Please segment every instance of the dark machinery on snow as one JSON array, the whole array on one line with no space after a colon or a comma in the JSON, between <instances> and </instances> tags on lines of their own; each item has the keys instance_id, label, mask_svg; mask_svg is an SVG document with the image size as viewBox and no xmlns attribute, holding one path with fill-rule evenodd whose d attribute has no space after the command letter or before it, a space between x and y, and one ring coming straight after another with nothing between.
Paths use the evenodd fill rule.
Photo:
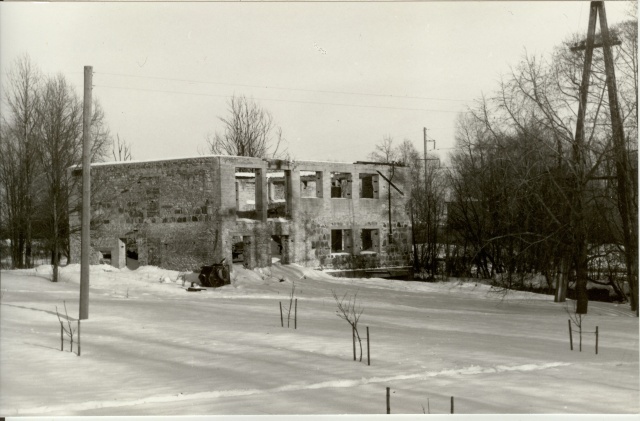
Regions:
<instances>
[{"instance_id":1,"label":"dark machinery on snow","mask_svg":"<svg viewBox=\"0 0 640 421\"><path fill-rule=\"evenodd\" d=\"M230 284L230 275L228 266L224 262L225 258L219 263L215 263L212 265L206 265L201 267L200 273L198 277L200 284L204 287L219 287Z\"/></svg>"}]
</instances>

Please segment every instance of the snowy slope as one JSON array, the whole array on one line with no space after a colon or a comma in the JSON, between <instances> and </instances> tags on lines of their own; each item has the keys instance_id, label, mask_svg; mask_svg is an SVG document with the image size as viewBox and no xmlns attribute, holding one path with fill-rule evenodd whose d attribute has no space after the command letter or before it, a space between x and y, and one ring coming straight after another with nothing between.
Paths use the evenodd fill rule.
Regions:
<instances>
[{"instance_id":1,"label":"snowy slope","mask_svg":"<svg viewBox=\"0 0 640 421\"><path fill-rule=\"evenodd\" d=\"M454 395L456 413L635 413L639 412L638 321L625 306L592 302L583 328L592 333L598 325L600 334L599 355L594 354L594 334L584 335L583 352L569 351L566 305L553 303L551 297L519 292L503 295L475 282L424 283L373 279L341 279L293 265L253 271L235 267L230 286L199 292L186 292L175 272L152 267L118 270L108 266L92 266L89 320L82 322L82 356L60 351L60 329L55 310L66 302L71 317L78 316L79 265L61 268L61 283L50 283L50 268L1 272L0 341L0 416L109 415L294 414L385 414L385 387L391 387L391 413L449 413L450 397ZM362 337L368 325L371 337L371 366L366 365L366 341L363 362L353 362L350 326L337 317L333 293L356 293L364 311L359 325ZM298 303L298 329L280 327L279 302L286 307L293 283Z\"/></svg>"}]
</instances>

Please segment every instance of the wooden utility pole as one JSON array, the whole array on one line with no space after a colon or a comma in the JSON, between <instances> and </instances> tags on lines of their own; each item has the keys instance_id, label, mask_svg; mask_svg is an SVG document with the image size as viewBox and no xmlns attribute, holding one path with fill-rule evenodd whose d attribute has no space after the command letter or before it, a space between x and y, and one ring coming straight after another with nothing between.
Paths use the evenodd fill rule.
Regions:
<instances>
[{"instance_id":1,"label":"wooden utility pole","mask_svg":"<svg viewBox=\"0 0 640 421\"><path fill-rule=\"evenodd\" d=\"M391 168L392 169L390 178L388 180L388 222L389 226L388 237L388 243L390 246L393 242L393 235L392 218L392 214L391 191L391 179L393 178L395 171L395 167L393 164Z\"/></svg>"},{"instance_id":2,"label":"wooden utility pole","mask_svg":"<svg viewBox=\"0 0 640 421\"><path fill-rule=\"evenodd\" d=\"M435 275L437 265L436 261L437 249L437 231L438 229L436 219L436 203L432 203L435 199L435 195L430 196L433 192L433 187L435 174L435 169L432 168L432 173L429 172L428 161L439 161L439 158L428 158L427 149L427 143L432 142L435 151L435 139L429 140L426 127L425 126L423 131L424 137L424 194L423 205L425 209L423 222L424 226L423 231L423 245L422 256L425 256L424 247L427 244L427 255L432 258L430 267L431 275ZM428 269L427 264L424 268Z\"/></svg>"},{"instance_id":3,"label":"wooden utility pole","mask_svg":"<svg viewBox=\"0 0 640 421\"><path fill-rule=\"evenodd\" d=\"M423 128L424 146L424 176L425 192L426 194L427 178L427 128L425 127Z\"/></svg>"},{"instance_id":4,"label":"wooden utility pole","mask_svg":"<svg viewBox=\"0 0 640 421\"><path fill-rule=\"evenodd\" d=\"M576 314L586 314L588 307L587 282L587 272L586 267L587 259L586 228L584 214L584 196L586 185L586 166L584 138L584 124L594 46L595 34L595 26L597 15L597 2L591 2L590 14L582 79L580 90L580 98L577 118L575 138L572 151L574 175L572 190L573 196L570 200L573 202L571 222L573 234L572 245L574 256L573 260L576 272L576 291L577 299Z\"/></svg>"},{"instance_id":5,"label":"wooden utility pole","mask_svg":"<svg viewBox=\"0 0 640 421\"><path fill-rule=\"evenodd\" d=\"M627 279L630 289L630 300L631 308L638 313L637 258L638 254L637 243L638 238L637 211L633 212L634 206L631 194L632 183L630 179L628 157L625 146L624 133L622 119L618 102L617 87L611 46L612 42L607 23L606 13L603 1L599 3L600 22L605 66L606 80L610 110L616 167L618 198L618 206L622 221L623 235L623 242L625 247Z\"/></svg>"},{"instance_id":6,"label":"wooden utility pole","mask_svg":"<svg viewBox=\"0 0 640 421\"><path fill-rule=\"evenodd\" d=\"M81 229L81 267L80 290L79 317L80 320L88 319L89 307L90 240L90 221L91 217L90 198L91 189L90 184L91 148L91 141L90 132L92 112L92 66L84 66L84 93L83 116L83 143L82 176L82 206Z\"/></svg>"},{"instance_id":7,"label":"wooden utility pole","mask_svg":"<svg viewBox=\"0 0 640 421\"><path fill-rule=\"evenodd\" d=\"M584 122L593 54L594 48L603 47L603 52L614 148L618 197L618 207L622 221L627 277L630 289L630 302L632 310L638 314L637 248L637 209L634 205L630 190L633 184L630 179L628 158L625 146L623 125L618 102L614 63L610 46L620 44L620 41L612 39L608 28L604 1L592 1L590 5L589 27L586 42L573 47L572 51L585 50L585 59L580 94L580 98L574 147L574 165L576 165L576 181L577 195L574 209L576 234L575 240L583 246L578 248L576 266L578 305L576 312L581 315L587 312L586 282L586 265L581 264L583 259L586 263L586 229L582 207L584 199L583 194L586 182L584 148ZM602 42L595 44L596 20L599 14Z\"/></svg>"}]
</instances>

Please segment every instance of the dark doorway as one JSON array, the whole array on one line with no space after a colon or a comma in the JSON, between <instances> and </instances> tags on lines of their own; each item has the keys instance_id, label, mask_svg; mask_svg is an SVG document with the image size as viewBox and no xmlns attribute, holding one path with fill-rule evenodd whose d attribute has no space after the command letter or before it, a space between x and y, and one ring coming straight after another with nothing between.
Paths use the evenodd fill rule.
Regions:
<instances>
[{"instance_id":1,"label":"dark doorway","mask_svg":"<svg viewBox=\"0 0 640 421\"><path fill-rule=\"evenodd\" d=\"M137 242L135 238L130 237L126 239L126 267L131 270L136 270L140 265L138 259L139 258L138 251L138 247Z\"/></svg>"},{"instance_id":2,"label":"dark doorway","mask_svg":"<svg viewBox=\"0 0 640 421\"><path fill-rule=\"evenodd\" d=\"M232 263L245 263L244 248L244 244L243 237L238 235L232 236Z\"/></svg>"},{"instance_id":3,"label":"dark doorway","mask_svg":"<svg viewBox=\"0 0 640 421\"><path fill-rule=\"evenodd\" d=\"M273 235L271 238L271 251L272 263L278 262L284 264L290 263L289 254L289 245L288 236L282 235Z\"/></svg>"}]
</instances>

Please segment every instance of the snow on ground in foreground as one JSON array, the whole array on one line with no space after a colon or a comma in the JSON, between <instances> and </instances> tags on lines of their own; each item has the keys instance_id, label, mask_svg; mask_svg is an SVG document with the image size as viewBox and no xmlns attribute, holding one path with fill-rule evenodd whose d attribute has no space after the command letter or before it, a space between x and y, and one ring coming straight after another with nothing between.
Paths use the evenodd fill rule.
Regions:
<instances>
[{"instance_id":1,"label":"snow on ground in foreground","mask_svg":"<svg viewBox=\"0 0 640 421\"><path fill-rule=\"evenodd\" d=\"M79 265L61 267L59 283L50 283L51 267L1 272L0 333L0 416L113 415L292 414L385 414L385 387L391 387L391 412L396 414L449 413L450 397L454 395L456 413L471 414L502 413L639 413L638 321L625 305L591 302L583 329L592 333L598 325L600 334L599 355L594 355L595 334L584 335L581 353L574 333L575 351L569 351L566 308L546 296L514 291L505 296L474 282L425 283L374 279L342 279L294 265L251 271L236 266L232 274L232 285L200 292L186 292L176 272L145 266L135 271L92 265L89 319L82 322L82 356L60 351L60 326L55 312L66 302L70 317L78 317ZM337 317L333 292L356 294L364 310L359 324L363 338L369 325L371 340L371 366L366 365L366 339L362 362L353 362L350 326ZM298 305L297 329L286 327L288 298L294 284ZM285 328L280 327L279 302L285 307Z\"/></svg>"}]
</instances>

